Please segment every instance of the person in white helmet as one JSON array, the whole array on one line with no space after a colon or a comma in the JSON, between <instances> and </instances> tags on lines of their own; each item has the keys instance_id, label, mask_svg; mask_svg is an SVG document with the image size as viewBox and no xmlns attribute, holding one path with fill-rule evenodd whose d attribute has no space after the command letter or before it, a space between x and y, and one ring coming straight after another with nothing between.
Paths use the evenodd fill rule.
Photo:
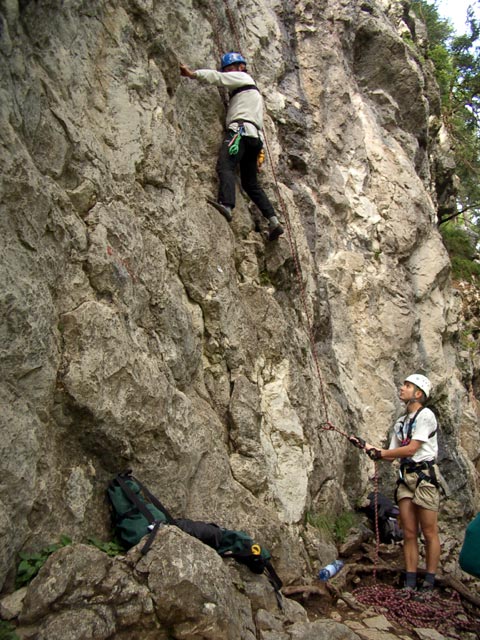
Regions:
<instances>
[{"instance_id":1,"label":"person in white helmet","mask_svg":"<svg viewBox=\"0 0 480 640\"><path fill-rule=\"evenodd\" d=\"M430 380L422 374L412 374L406 378L399 391L399 396L406 406L407 413L398 419L394 425L389 449L379 449L352 436L350 440L365 451L372 459L389 461L400 460L400 477L397 484L396 495L404 537L403 547L406 573L405 594L417 589L417 570L419 557L418 538L419 526L425 539L426 573L423 583L420 587L421 595L415 594L416 599L422 599L432 592L439 561L441 548L438 532L438 514L440 498L439 481L439 473L436 461L438 453L437 430L437 421L434 413L425 405L430 395L432 386Z\"/></svg>"},{"instance_id":2,"label":"person in white helmet","mask_svg":"<svg viewBox=\"0 0 480 640\"><path fill-rule=\"evenodd\" d=\"M272 204L258 182L258 158L263 146L262 132L263 124L263 99L254 80L247 72L246 61L240 52L228 52L221 57L221 71L207 69L191 70L186 65L180 64L180 75L208 84L225 87L229 92L229 103L226 118L227 132L220 149L217 164L217 172L219 179L219 190L217 200L207 199L230 223L232 219L232 212L235 206L235 192L236 188L235 171L239 166L242 187L267 220L269 229L268 236L269 240L275 240L285 232L277 217Z\"/></svg>"}]
</instances>

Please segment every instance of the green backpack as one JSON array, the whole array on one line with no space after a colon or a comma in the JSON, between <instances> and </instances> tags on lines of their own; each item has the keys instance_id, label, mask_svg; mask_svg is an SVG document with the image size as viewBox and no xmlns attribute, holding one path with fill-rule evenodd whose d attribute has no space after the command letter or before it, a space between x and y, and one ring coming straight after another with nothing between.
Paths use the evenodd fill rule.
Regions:
<instances>
[{"instance_id":1,"label":"green backpack","mask_svg":"<svg viewBox=\"0 0 480 640\"><path fill-rule=\"evenodd\" d=\"M111 504L112 522L118 538L127 549L135 545L146 535L151 534L142 550L143 555L147 552L151 545L160 525L173 520L160 502L137 480L127 471L116 476L110 483L107 489L107 494Z\"/></svg>"},{"instance_id":2,"label":"green backpack","mask_svg":"<svg viewBox=\"0 0 480 640\"><path fill-rule=\"evenodd\" d=\"M480 579L480 512L467 527L463 544L459 558L460 567L466 572Z\"/></svg>"},{"instance_id":3,"label":"green backpack","mask_svg":"<svg viewBox=\"0 0 480 640\"><path fill-rule=\"evenodd\" d=\"M224 529L215 524L185 519L174 519L162 503L128 470L117 475L110 483L107 489L107 493L111 506L113 524L118 538L127 549L137 544L145 535L150 534L140 552L145 555L152 544L159 527L163 524L174 525L213 548L223 557L230 557L245 565L253 572L259 574L266 573L278 596L283 583L272 566L270 553L253 540L249 535L242 531Z\"/></svg>"},{"instance_id":4,"label":"green backpack","mask_svg":"<svg viewBox=\"0 0 480 640\"><path fill-rule=\"evenodd\" d=\"M271 554L252 539L249 535L242 531L221 529L221 537L217 551L222 557L232 557L239 562L246 565L252 572L260 574L269 566L271 558Z\"/></svg>"}]
</instances>

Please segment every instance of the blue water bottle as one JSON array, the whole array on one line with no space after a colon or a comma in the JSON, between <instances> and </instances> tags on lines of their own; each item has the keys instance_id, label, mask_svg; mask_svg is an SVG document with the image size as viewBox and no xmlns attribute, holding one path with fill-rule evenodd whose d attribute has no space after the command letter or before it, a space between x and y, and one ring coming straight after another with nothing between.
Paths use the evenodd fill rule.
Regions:
<instances>
[{"instance_id":1,"label":"blue water bottle","mask_svg":"<svg viewBox=\"0 0 480 640\"><path fill-rule=\"evenodd\" d=\"M318 574L318 579L322 581L326 581L336 575L341 569L344 565L343 561L337 558L333 563L329 564L320 570Z\"/></svg>"}]
</instances>

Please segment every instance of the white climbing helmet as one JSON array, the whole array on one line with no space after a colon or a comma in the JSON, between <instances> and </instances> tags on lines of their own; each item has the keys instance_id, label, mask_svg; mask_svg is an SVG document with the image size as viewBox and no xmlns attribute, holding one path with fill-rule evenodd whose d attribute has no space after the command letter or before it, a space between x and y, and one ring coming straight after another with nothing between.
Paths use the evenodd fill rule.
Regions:
<instances>
[{"instance_id":1,"label":"white climbing helmet","mask_svg":"<svg viewBox=\"0 0 480 640\"><path fill-rule=\"evenodd\" d=\"M412 374L405 379L405 382L410 382L419 388L425 395L427 399L430 395L432 387L432 383L430 381L426 376L419 374Z\"/></svg>"}]
</instances>

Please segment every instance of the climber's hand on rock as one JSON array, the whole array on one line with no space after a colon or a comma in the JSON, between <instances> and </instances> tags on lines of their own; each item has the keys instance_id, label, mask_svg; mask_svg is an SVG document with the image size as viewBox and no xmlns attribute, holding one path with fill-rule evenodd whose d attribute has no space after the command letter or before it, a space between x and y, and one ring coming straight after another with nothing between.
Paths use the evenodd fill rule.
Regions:
<instances>
[{"instance_id":1,"label":"climber's hand on rock","mask_svg":"<svg viewBox=\"0 0 480 640\"><path fill-rule=\"evenodd\" d=\"M180 75L184 77L187 77L192 79L195 78L195 73L185 65L181 64L180 65Z\"/></svg>"}]
</instances>

